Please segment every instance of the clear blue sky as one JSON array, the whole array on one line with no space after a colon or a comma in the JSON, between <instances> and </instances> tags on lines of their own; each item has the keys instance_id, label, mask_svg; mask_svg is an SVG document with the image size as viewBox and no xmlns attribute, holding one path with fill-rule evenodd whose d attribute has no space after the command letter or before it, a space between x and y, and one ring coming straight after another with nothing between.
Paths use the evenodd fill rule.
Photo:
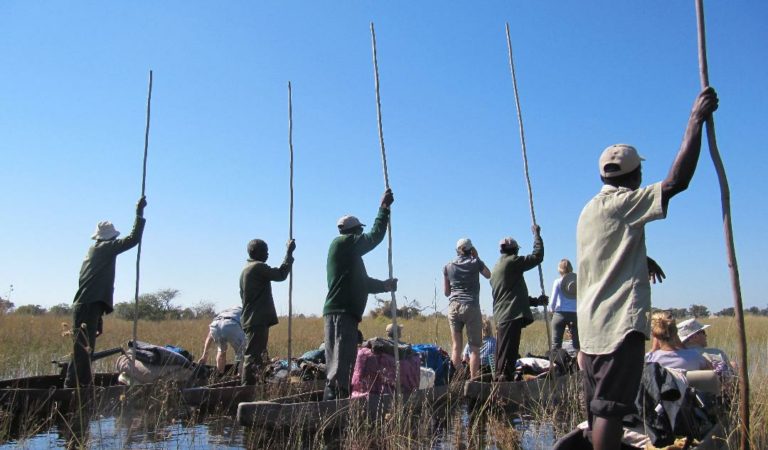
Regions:
<instances>
[{"instance_id":1,"label":"clear blue sky","mask_svg":"<svg viewBox=\"0 0 768 450\"><path fill-rule=\"evenodd\" d=\"M270 244L272 264L279 264L288 232L287 81L293 84L295 168L295 312L320 314L326 292L325 259L338 216L352 213L371 225L384 185L378 140L369 23L376 22L384 130L393 192L394 269L401 281L398 296L431 305L437 287L439 310L448 306L440 291L442 266L453 257L456 239L470 236L489 265L495 264L498 239L511 234L531 251L530 220L504 29L510 22L537 215L545 242L544 287L549 293L560 257L575 258L575 226L581 208L600 188L596 161L603 147L620 141L634 144L645 157L645 182L663 179L679 145L699 83L694 1L603 1L581 2L465 2L405 1L49 2L5 1L0 3L0 154L3 186L0 196L0 296L13 284L12 302L48 306L73 300L80 266L96 221L110 219L127 235L140 189L148 70L155 74L147 183L147 223L141 261L141 292L170 288L180 289L179 305L211 300L220 308L239 302L238 281L248 240L259 236ZM707 1L710 78L722 100L716 118L719 145L731 183L733 219L745 305L766 307L764 292L766 165L768 87L768 2ZM713 312L732 305L723 238L718 184L705 146L691 189L672 200L668 219L647 226L648 251L664 268L669 278L653 289L654 305L681 307L705 303ZM119 257L115 301L133 299L136 250ZM382 279L387 275L386 242L365 257L370 275ZM274 287L279 313L287 314L287 282ZM483 309L490 313L490 288L485 284L481 292ZM535 270L527 278L530 291L540 291Z\"/></svg>"}]
</instances>

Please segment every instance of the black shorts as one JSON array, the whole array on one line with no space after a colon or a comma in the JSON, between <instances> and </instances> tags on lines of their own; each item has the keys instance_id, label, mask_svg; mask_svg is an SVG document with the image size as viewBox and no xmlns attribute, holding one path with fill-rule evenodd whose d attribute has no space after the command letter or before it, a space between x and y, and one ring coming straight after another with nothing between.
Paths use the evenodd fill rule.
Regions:
<instances>
[{"instance_id":1,"label":"black shorts","mask_svg":"<svg viewBox=\"0 0 768 450\"><path fill-rule=\"evenodd\" d=\"M591 429L593 417L618 418L636 412L635 401L638 392L644 366L645 340L645 335L635 331L626 335L619 347L610 354L600 355L584 354L584 387L586 396L588 421Z\"/></svg>"}]
</instances>

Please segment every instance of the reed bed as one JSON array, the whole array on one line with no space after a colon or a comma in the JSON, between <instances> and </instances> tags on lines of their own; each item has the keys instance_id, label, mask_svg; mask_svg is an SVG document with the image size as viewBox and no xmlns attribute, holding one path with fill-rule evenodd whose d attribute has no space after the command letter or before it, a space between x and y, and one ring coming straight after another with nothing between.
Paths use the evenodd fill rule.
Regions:
<instances>
[{"instance_id":1,"label":"reed bed","mask_svg":"<svg viewBox=\"0 0 768 450\"><path fill-rule=\"evenodd\" d=\"M208 426L208 432L220 435L217 442L247 447L294 448L328 447L394 449L431 447L468 448L484 447L519 448L525 440L524 433L542 433L542 448L548 448L546 442L568 431L585 418L580 405L580 386L576 385L569 389L571 398L553 405L545 400L531 405L524 410L502 410L490 408L483 414L473 414L452 402L447 406L387 414L373 422L353 419L342 431L316 430L311 433L300 432L298 426L280 433L268 433L263 430L251 429L242 433L229 412L221 411L201 416L183 414L169 394L156 393L154 406L137 415L129 409L115 411L115 427L125 431L112 442L98 436L96 441L121 446L137 444L137 434L150 441L166 439L175 427L194 427L202 422ZM56 373L57 369L49 361L67 356L71 350L71 336L64 334L72 320L68 317L11 315L0 316L0 377L5 378ZM768 317L746 316L751 390L751 439L753 448L768 448ZM207 332L208 320L196 319L183 321L139 322L138 339L157 344L171 344L183 347L198 355ZM451 348L447 318L428 317L401 321L404 326L403 339L409 342L428 342ZM296 354L318 347L323 338L323 320L319 317L294 318L293 349ZM721 348L730 355L737 355L736 323L731 317L700 320L712 326L708 330L709 345ZM98 339L97 351L125 344L131 335L132 322L106 317L105 334ZM83 426L81 419L60 417L51 411L44 424L28 421L25 432L44 432L46 426L56 424L62 436L69 435L77 447L88 443L78 441L74 429ZM546 335L542 321L524 330L521 353L543 354L546 349ZM272 356L284 356L287 350L287 322L284 318L271 332L269 350ZM381 336L388 321L384 318L367 318L359 325L365 337ZM7 437L13 418L0 413L0 435ZM96 370L113 371L113 357L97 363ZM737 419L735 404L730 415L733 424ZM454 389L457 394L461 387L457 384Z\"/></svg>"}]
</instances>

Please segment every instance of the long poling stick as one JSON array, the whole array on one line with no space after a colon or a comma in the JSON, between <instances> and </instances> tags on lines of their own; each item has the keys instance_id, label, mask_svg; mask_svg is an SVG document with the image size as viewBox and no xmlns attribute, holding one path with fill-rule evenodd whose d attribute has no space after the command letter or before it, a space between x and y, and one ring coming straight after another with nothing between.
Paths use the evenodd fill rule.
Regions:
<instances>
[{"instance_id":1,"label":"long poling stick","mask_svg":"<svg viewBox=\"0 0 768 450\"><path fill-rule=\"evenodd\" d=\"M149 72L149 80L147 101L146 118L144 146L141 192L141 196L144 197L146 188L146 179L148 148L150 125L152 88L153 78L153 73L151 69ZM140 265L142 245L142 240L139 241L137 248L136 270L135 289L135 304L133 322L133 334L132 334L134 346L137 340L137 328L139 308ZM135 352L131 352L131 366L135 361Z\"/></svg>"},{"instance_id":2,"label":"long poling stick","mask_svg":"<svg viewBox=\"0 0 768 450\"><path fill-rule=\"evenodd\" d=\"M293 126L292 119L292 93L291 84L289 80L288 85L288 115L289 135L288 135L290 159L290 195L289 218L289 240L293 240L293 225L294 191L293 184L294 178L293 163L294 161L292 135ZM289 273L288 294L288 354L289 370L292 360L292 304L293 272L292 267Z\"/></svg>"},{"instance_id":3,"label":"long poling stick","mask_svg":"<svg viewBox=\"0 0 768 450\"><path fill-rule=\"evenodd\" d=\"M388 170L385 146L383 132L380 95L376 40L374 26L372 21L370 27L372 42L372 49L375 80L375 86L377 110L378 131L382 158L385 188L390 189L388 174ZM397 304L395 292L392 289L390 306L392 318L395 346L394 356L395 360L395 369L396 391L398 398L400 394L400 375L399 352L399 328L397 322ZM393 269L391 211L388 226L388 260L389 280L393 279Z\"/></svg>"},{"instance_id":4,"label":"long poling stick","mask_svg":"<svg viewBox=\"0 0 768 450\"><path fill-rule=\"evenodd\" d=\"M511 42L509 24L506 22L506 34L508 51L509 63L513 85L519 128L524 166L524 170L527 184L528 193L531 217L533 226L537 226L533 200L532 186L529 174L528 161L521 110L516 79ZM548 345L548 348L552 349L552 343L549 318L546 306L543 306L543 315L545 322ZM541 264L538 264L538 271L541 291L541 295L545 295L543 273Z\"/></svg>"},{"instance_id":5,"label":"long poling stick","mask_svg":"<svg viewBox=\"0 0 768 450\"><path fill-rule=\"evenodd\" d=\"M729 185L722 160L717 146L713 114L706 119L707 138L711 157L718 177L721 196L722 214L726 248L733 295L735 316L738 324L739 340L739 404L740 426L740 449L745 450L749 448L750 429L749 404L749 384L747 362L747 351L742 299L738 267L736 258L731 217ZM703 0L695 0L697 20L698 42L698 55L700 70L700 76L702 89L709 86L708 70L706 50L705 23L704 19Z\"/></svg>"}]
</instances>

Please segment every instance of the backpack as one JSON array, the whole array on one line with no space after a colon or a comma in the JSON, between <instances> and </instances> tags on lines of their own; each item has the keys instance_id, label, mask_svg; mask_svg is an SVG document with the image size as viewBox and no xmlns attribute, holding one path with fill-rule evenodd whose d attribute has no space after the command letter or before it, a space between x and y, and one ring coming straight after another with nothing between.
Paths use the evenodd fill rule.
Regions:
<instances>
[{"instance_id":1,"label":"backpack","mask_svg":"<svg viewBox=\"0 0 768 450\"><path fill-rule=\"evenodd\" d=\"M435 386L441 386L448 384L449 372L451 365L449 355L439 346L435 344L416 344L411 347L420 356L422 366L432 369L435 373Z\"/></svg>"}]
</instances>

